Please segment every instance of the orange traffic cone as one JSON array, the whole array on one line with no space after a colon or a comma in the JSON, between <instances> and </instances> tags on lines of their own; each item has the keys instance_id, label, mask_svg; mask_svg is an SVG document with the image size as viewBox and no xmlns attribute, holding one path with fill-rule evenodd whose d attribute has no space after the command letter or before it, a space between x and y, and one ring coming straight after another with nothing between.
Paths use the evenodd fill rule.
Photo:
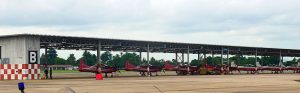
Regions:
<instances>
[{"instance_id":1,"label":"orange traffic cone","mask_svg":"<svg viewBox=\"0 0 300 93\"><path fill-rule=\"evenodd\" d=\"M97 74L96 75L96 80L103 80L103 77L101 73Z\"/></svg>"}]
</instances>

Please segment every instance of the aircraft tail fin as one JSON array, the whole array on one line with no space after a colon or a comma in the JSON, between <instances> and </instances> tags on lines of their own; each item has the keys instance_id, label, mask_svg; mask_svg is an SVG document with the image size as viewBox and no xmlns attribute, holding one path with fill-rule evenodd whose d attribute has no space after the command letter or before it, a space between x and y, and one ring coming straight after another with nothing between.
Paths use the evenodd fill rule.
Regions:
<instances>
[{"instance_id":1,"label":"aircraft tail fin","mask_svg":"<svg viewBox=\"0 0 300 93\"><path fill-rule=\"evenodd\" d=\"M80 59L79 70L82 70L84 68L89 68L89 66L85 64L83 58Z\"/></svg>"},{"instance_id":2,"label":"aircraft tail fin","mask_svg":"<svg viewBox=\"0 0 300 93\"><path fill-rule=\"evenodd\" d=\"M135 69L137 67L135 65L131 64L129 60L126 60L125 65L125 70L127 71L131 71Z\"/></svg>"},{"instance_id":3,"label":"aircraft tail fin","mask_svg":"<svg viewBox=\"0 0 300 93\"><path fill-rule=\"evenodd\" d=\"M167 70L172 70L176 67L169 62L171 61L166 61L164 65L164 69Z\"/></svg>"},{"instance_id":4,"label":"aircraft tail fin","mask_svg":"<svg viewBox=\"0 0 300 93\"><path fill-rule=\"evenodd\" d=\"M206 63L205 65L204 63L204 67L207 68L212 68L214 67Z\"/></svg>"}]
</instances>

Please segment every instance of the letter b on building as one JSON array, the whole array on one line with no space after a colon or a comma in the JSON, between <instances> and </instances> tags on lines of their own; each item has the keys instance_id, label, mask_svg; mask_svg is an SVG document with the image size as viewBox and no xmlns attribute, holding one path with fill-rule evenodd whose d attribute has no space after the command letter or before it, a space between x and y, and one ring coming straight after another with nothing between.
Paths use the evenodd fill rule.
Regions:
<instances>
[{"instance_id":1,"label":"letter b on building","mask_svg":"<svg viewBox=\"0 0 300 93\"><path fill-rule=\"evenodd\" d=\"M29 51L29 64L37 64L38 62L38 56L37 51Z\"/></svg>"}]
</instances>

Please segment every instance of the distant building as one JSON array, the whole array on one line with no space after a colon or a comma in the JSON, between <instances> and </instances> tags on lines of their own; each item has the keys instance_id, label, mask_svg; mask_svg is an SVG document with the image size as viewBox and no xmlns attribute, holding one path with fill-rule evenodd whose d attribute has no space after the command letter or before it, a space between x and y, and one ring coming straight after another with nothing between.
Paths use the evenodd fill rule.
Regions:
<instances>
[{"instance_id":1,"label":"distant building","mask_svg":"<svg viewBox=\"0 0 300 93\"><path fill-rule=\"evenodd\" d=\"M77 68L71 65L49 65L48 67L53 69L54 70L74 70L74 68ZM44 68L46 66L42 65L41 64L41 68Z\"/></svg>"}]
</instances>

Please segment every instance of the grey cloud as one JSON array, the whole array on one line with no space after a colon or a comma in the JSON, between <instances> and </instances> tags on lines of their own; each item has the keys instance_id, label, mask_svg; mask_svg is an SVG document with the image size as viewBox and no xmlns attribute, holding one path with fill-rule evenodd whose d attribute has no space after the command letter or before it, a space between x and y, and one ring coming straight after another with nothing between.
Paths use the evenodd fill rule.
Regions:
<instances>
[{"instance_id":1,"label":"grey cloud","mask_svg":"<svg viewBox=\"0 0 300 93\"><path fill-rule=\"evenodd\" d=\"M217 36L226 36L228 33L233 32L233 34L229 34L231 42L243 42L238 40L244 37L251 38L244 41L245 43L252 38L260 38L264 39L265 46L271 46L283 43L287 44L291 42L299 42L300 18L300 13L299 0L250 0L231 0L227 1L213 0L167 0L161 1L139 0L105 0L101 1L97 0L90 0L86 1L78 0L54 0L50 1L36 0L28 0L24 1L16 0L2 0L0 6L0 27L9 27L13 28L31 26L46 28L58 28L59 31L64 32L78 31L81 32L95 32L99 30L103 31L108 30L126 31L134 33L137 32L141 33L146 32L153 31L165 36L186 37L196 33L213 33L212 37L219 40L224 38ZM292 45L281 45L283 46L289 47ZM211 42L216 40L207 40Z\"/></svg>"}]
</instances>

